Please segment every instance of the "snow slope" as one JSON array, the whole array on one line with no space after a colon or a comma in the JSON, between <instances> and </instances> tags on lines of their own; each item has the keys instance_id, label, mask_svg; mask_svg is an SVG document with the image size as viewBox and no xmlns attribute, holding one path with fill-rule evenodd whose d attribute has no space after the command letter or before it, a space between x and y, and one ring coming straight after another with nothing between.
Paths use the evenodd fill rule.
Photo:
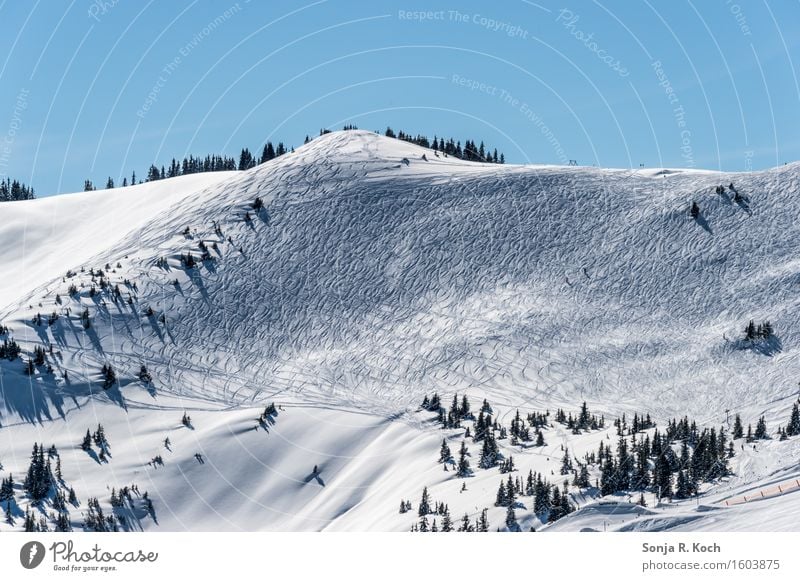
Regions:
<instances>
[{"instance_id":1,"label":"snow slope","mask_svg":"<svg viewBox=\"0 0 800 581\"><path fill-rule=\"evenodd\" d=\"M481 472L460 492L461 482L435 463L442 432L417 410L423 394L469 393L475 405L486 396L506 423L517 407L534 412L559 407L575 410L582 400L611 417L649 411L660 422L677 415L692 414L702 425L720 426L727 413L740 413L747 424L764 413L772 430L785 421L797 395L800 263L794 255L799 221L800 164L745 175L701 171L637 171L555 166L493 166L436 156L433 151L361 131L328 133L297 150L246 172L203 174L137 186L111 194L96 192L9 204L12 217L0 226L0 240L20 250L1 258L4 271L26 272L0 286L0 319L26 351L51 343L53 373L24 374L20 361L1 363L0 461L17 475L23 470L33 439L74 449L84 431L101 420L111 434L114 460L100 465L78 448L65 468L78 490L104 496L109 472L118 487L134 479L158 494L162 507L158 524L146 518L141 527L170 529L409 529L414 515L397 515L400 498L417 499L423 485L450 503L456 515L475 514L494 497L497 470ZM738 515L758 510L751 504L722 508L723 497L769 484L789 457L796 467L797 442L770 442L775 448L735 459L737 475L707 494L714 511L679 504L651 509L648 517L623 504L596 506L591 498L575 499L588 506L552 528L603 530L598 524L607 514L629 515L642 529L731 526ZM594 449L606 432L578 437L553 427L547 448L515 452L515 458L526 474L528 468L547 473L560 460L562 444L578 452ZM741 344L742 330L749 319L771 320L778 338L756 349ZM109 292L90 297L91 270L110 265L111 286L120 283L121 299L114 301ZM255 428L257 415L270 400L283 405L270 434ZM187 270L179 256L190 251L199 258L200 240L216 259ZM100 366L112 364L120 385L101 389ZM797 494L763 502L796 515ZM35 312L61 314L53 326L32 324ZM195 430L180 429L183 408L199 419ZM155 379L151 389L135 377L144 363ZM713 192L721 184L733 183L744 198ZM161 450L166 466L154 469L146 463ZM797 527L784 518L765 524L783 530ZM162 440L176 438L175 455L164 453ZM698 221L687 213L693 199L702 207ZM84 329L79 314L89 308L92 326ZM492 521L500 525L504 509L492 509ZM309 469L319 464L324 487ZM615 519L619 528L632 526L625 516ZM265 209L254 211L252 202L261 197ZM192 455L200 452L210 459L203 465ZM78 285L80 294L70 297L67 287ZM531 514L520 518L538 528Z\"/></svg>"},{"instance_id":2,"label":"snow slope","mask_svg":"<svg viewBox=\"0 0 800 581\"><path fill-rule=\"evenodd\" d=\"M0 306L4 306L19 298L18 293L30 290L53 279L54 275L62 272L66 264L79 264L87 260L100 250L118 242L145 221L152 218L201 189L212 186L232 177L237 172L219 172L182 176L173 179L120 188L38 199L3 203L0 225L0 245L7 250L2 260L3 276L0 280Z\"/></svg>"}]
</instances>

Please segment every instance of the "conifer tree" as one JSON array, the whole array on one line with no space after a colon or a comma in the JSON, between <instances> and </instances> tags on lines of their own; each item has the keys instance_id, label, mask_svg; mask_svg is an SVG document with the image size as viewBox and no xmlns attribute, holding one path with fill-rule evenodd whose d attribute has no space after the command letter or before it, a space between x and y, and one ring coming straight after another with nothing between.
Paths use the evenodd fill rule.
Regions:
<instances>
[{"instance_id":1,"label":"conifer tree","mask_svg":"<svg viewBox=\"0 0 800 581\"><path fill-rule=\"evenodd\" d=\"M497 459L498 451L496 442L493 433L492 429L487 429L483 440L483 444L479 461L479 466L484 469L493 468L497 463Z\"/></svg>"},{"instance_id":2,"label":"conifer tree","mask_svg":"<svg viewBox=\"0 0 800 581\"><path fill-rule=\"evenodd\" d=\"M516 492L515 483L511 475L509 474L507 482L506 487L507 502L512 505L515 503L516 497Z\"/></svg>"},{"instance_id":3,"label":"conifer tree","mask_svg":"<svg viewBox=\"0 0 800 581\"><path fill-rule=\"evenodd\" d=\"M766 422L764 416L761 416L758 421L754 435L755 439L767 439L768 437Z\"/></svg>"},{"instance_id":4,"label":"conifer tree","mask_svg":"<svg viewBox=\"0 0 800 581\"><path fill-rule=\"evenodd\" d=\"M440 455L439 462L442 463L448 462L452 457L450 449L447 443L446 439L442 438L442 443L440 449Z\"/></svg>"},{"instance_id":5,"label":"conifer tree","mask_svg":"<svg viewBox=\"0 0 800 581\"><path fill-rule=\"evenodd\" d=\"M542 480L541 474L538 474L534 488L534 512L537 514L542 514L550 509L550 485Z\"/></svg>"},{"instance_id":6,"label":"conifer tree","mask_svg":"<svg viewBox=\"0 0 800 581\"><path fill-rule=\"evenodd\" d=\"M471 471L469 462L467 458L468 451L466 447L465 440L462 440L461 447L459 453L459 458L457 472L457 476L462 478L468 476Z\"/></svg>"},{"instance_id":7,"label":"conifer tree","mask_svg":"<svg viewBox=\"0 0 800 581\"><path fill-rule=\"evenodd\" d=\"M612 458L608 456L601 468L600 487L600 494L604 496L613 494L617 492L616 483L616 466Z\"/></svg>"},{"instance_id":8,"label":"conifer tree","mask_svg":"<svg viewBox=\"0 0 800 581\"><path fill-rule=\"evenodd\" d=\"M582 488L586 488L590 487L590 478L587 466L584 464L582 464L578 472L576 481L578 487Z\"/></svg>"},{"instance_id":9,"label":"conifer tree","mask_svg":"<svg viewBox=\"0 0 800 581\"><path fill-rule=\"evenodd\" d=\"M734 425L732 435L733 439L739 439L743 437L744 433L741 418L739 414L737 413L734 420Z\"/></svg>"},{"instance_id":10,"label":"conifer tree","mask_svg":"<svg viewBox=\"0 0 800 581\"><path fill-rule=\"evenodd\" d=\"M488 519L488 509L484 508L481 512L480 516L478 519L476 529L479 532L488 532L490 525Z\"/></svg>"},{"instance_id":11,"label":"conifer tree","mask_svg":"<svg viewBox=\"0 0 800 581\"><path fill-rule=\"evenodd\" d=\"M680 470L677 477L675 491L675 497L679 499L683 499L687 498L691 496L691 488L689 480L684 470Z\"/></svg>"},{"instance_id":12,"label":"conifer tree","mask_svg":"<svg viewBox=\"0 0 800 581\"><path fill-rule=\"evenodd\" d=\"M461 519L461 524L459 525L458 532L469 532L472 528L471 522L468 514L466 512Z\"/></svg>"},{"instance_id":13,"label":"conifer tree","mask_svg":"<svg viewBox=\"0 0 800 581\"><path fill-rule=\"evenodd\" d=\"M13 476L11 473L7 479L3 478L0 482L0 502L6 502L14 498L14 485Z\"/></svg>"},{"instance_id":14,"label":"conifer tree","mask_svg":"<svg viewBox=\"0 0 800 581\"><path fill-rule=\"evenodd\" d=\"M565 449L561 464L560 473L562 475L566 475L571 473L573 468L568 449Z\"/></svg>"},{"instance_id":15,"label":"conifer tree","mask_svg":"<svg viewBox=\"0 0 800 581\"><path fill-rule=\"evenodd\" d=\"M667 497L671 498L673 493L672 488L672 473L670 464L667 458L666 454L660 454L656 460L654 474L654 481L657 494L659 498Z\"/></svg>"},{"instance_id":16,"label":"conifer tree","mask_svg":"<svg viewBox=\"0 0 800 581\"><path fill-rule=\"evenodd\" d=\"M470 416L470 405L466 394L464 394L462 398L461 405L459 411L459 413L462 418L466 418Z\"/></svg>"},{"instance_id":17,"label":"conifer tree","mask_svg":"<svg viewBox=\"0 0 800 581\"><path fill-rule=\"evenodd\" d=\"M30 506L28 506L25 513L24 528L24 532L37 532L38 528L33 515L30 510Z\"/></svg>"},{"instance_id":18,"label":"conifer tree","mask_svg":"<svg viewBox=\"0 0 800 581\"><path fill-rule=\"evenodd\" d=\"M449 508L445 507L445 510L442 517L442 521L441 532L451 532L453 529L452 521L451 518Z\"/></svg>"},{"instance_id":19,"label":"conifer tree","mask_svg":"<svg viewBox=\"0 0 800 581\"><path fill-rule=\"evenodd\" d=\"M630 474L632 470L632 462L628 452L627 441L624 437L620 437L617 449L617 470L615 486L616 490L626 490L630 489Z\"/></svg>"},{"instance_id":20,"label":"conifer tree","mask_svg":"<svg viewBox=\"0 0 800 581\"><path fill-rule=\"evenodd\" d=\"M800 411L799 407L796 402L793 406L789 421L787 426L785 432L787 436L795 436L800 435Z\"/></svg>"},{"instance_id":21,"label":"conifer tree","mask_svg":"<svg viewBox=\"0 0 800 581\"><path fill-rule=\"evenodd\" d=\"M87 429L87 431L85 435L81 444L81 449L85 451L87 451L91 449L92 441L91 435L89 429Z\"/></svg>"},{"instance_id":22,"label":"conifer tree","mask_svg":"<svg viewBox=\"0 0 800 581\"><path fill-rule=\"evenodd\" d=\"M24 483L24 488L34 502L39 502L48 495L53 483L53 477L50 469L49 462L45 462L43 447L35 444L31 456L31 460Z\"/></svg>"},{"instance_id":23,"label":"conifer tree","mask_svg":"<svg viewBox=\"0 0 800 581\"><path fill-rule=\"evenodd\" d=\"M508 497L506 489L505 482L501 479L496 496L495 506L504 506L508 505Z\"/></svg>"},{"instance_id":24,"label":"conifer tree","mask_svg":"<svg viewBox=\"0 0 800 581\"><path fill-rule=\"evenodd\" d=\"M517 522L514 508L512 504L509 504L507 509L505 522L507 527L509 531L517 531L519 527Z\"/></svg>"},{"instance_id":25,"label":"conifer tree","mask_svg":"<svg viewBox=\"0 0 800 581\"><path fill-rule=\"evenodd\" d=\"M4 507L5 515L5 522L8 524L13 526L15 523L12 512L10 500L5 503Z\"/></svg>"},{"instance_id":26,"label":"conifer tree","mask_svg":"<svg viewBox=\"0 0 800 581\"><path fill-rule=\"evenodd\" d=\"M427 487L424 487L420 503L418 509L418 515L422 517L423 516L428 514L431 512L429 495Z\"/></svg>"}]
</instances>

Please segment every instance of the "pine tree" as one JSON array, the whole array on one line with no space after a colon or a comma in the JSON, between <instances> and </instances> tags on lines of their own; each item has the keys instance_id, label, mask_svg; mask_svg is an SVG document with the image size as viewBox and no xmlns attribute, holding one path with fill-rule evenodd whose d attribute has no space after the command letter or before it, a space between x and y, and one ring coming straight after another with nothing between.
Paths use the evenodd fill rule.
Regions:
<instances>
[{"instance_id":1,"label":"pine tree","mask_svg":"<svg viewBox=\"0 0 800 581\"><path fill-rule=\"evenodd\" d=\"M442 438L442 443L440 449L440 455L439 462L441 463L448 462L452 457L450 449L447 443L446 439Z\"/></svg>"},{"instance_id":2,"label":"pine tree","mask_svg":"<svg viewBox=\"0 0 800 581\"><path fill-rule=\"evenodd\" d=\"M743 427L740 415L737 413L734 420L734 425L732 435L733 439L738 439L742 438L744 434Z\"/></svg>"},{"instance_id":3,"label":"pine tree","mask_svg":"<svg viewBox=\"0 0 800 581\"><path fill-rule=\"evenodd\" d=\"M469 516L466 512L462 518L458 529L456 530L459 532L469 532L472 528Z\"/></svg>"},{"instance_id":4,"label":"pine tree","mask_svg":"<svg viewBox=\"0 0 800 581\"><path fill-rule=\"evenodd\" d=\"M675 497L679 499L683 499L687 498L691 496L691 486L688 478L684 470L680 470L677 477L675 491Z\"/></svg>"},{"instance_id":5,"label":"pine tree","mask_svg":"<svg viewBox=\"0 0 800 581\"><path fill-rule=\"evenodd\" d=\"M451 518L449 508L445 507L445 510L443 514L441 530L443 532L451 532L453 529L452 521Z\"/></svg>"},{"instance_id":6,"label":"pine tree","mask_svg":"<svg viewBox=\"0 0 800 581\"><path fill-rule=\"evenodd\" d=\"M423 517L431 512L429 495L427 487L424 487L420 503L418 509L418 516Z\"/></svg>"},{"instance_id":7,"label":"pine tree","mask_svg":"<svg viewBox=\"0 0 800 581\"><path fill-rule=\"evenodd\" d=\"M273 144L268 140L263 149L261 158L259 163L264 163L276 157L275 152ZM305 138L308 139L308 137Z\"/></svg>"},{"instance_id":8,"label":"pine tree","mask_svg":"<svg viewBox=\"0 0 800 581\"><path fill-rule=\"evenodd\" d=\"M534 487L534 512L539 515L542 514L550 509L550 485L542 480L540 473L537 477Z\"/></svg>"},{"instance_id":9,"label":"pine tree","mask_svg":"<svg viewBox=\"0 0 800 581\"><path fill-rule=\"evenodd\" d=\"M247 170L255 166L255 160L247 147L241 150L238 169L241 171L243 170Z\"/></svg>"},{"instance_id":10,"label":"pine tree","mask_svg":"<svg viewBox=\"0 0 800 581\"><path fill-rule=\"evenodd\" d=\"M613 494L617 492L616 483L616 466L611 456L608 456L601 468L600 487L600 494L604 496Z\"/></svg>"},{"instance_id":11,"label":"pine tree","mask_svg":"<svg viewBox=\"0 0 800 581\"><path fill-rule=\"evenodd\" d=\"M514 507L510 504L507 509L505 522L507 527L509 531L517 531L519 527L516 518Z\"/></svg>"},{"instance_id":12,"label":"pine tree","mask_svg":"<svg viewBox=\"0 0 800 581\"><path fill-rule=\"evenodd\" d=\"M81 444L81 449L85 451L89 451L91 449L92 441L91 435L89 429L87 429L87 431L85 435Z\"/></svg>"},{"instance_id":13,"label":"pine tree","mask_svg":"<svg viewBox=\"0 0 800 581\"><path fill-rule=\"evenodd\" d=\"M12 512L11 505L10 501L6 501L4 506L5 516L5 522L8 524L13 526L15 523Z\"/></svg>"},{"instance_id":14,"label":"pine tree","mask_svg":"<svg viewBox=\"0 0 800 581\"><path fill-rule=\"evenodd\" d=\"M110 364L104 364L101 371L101 375L103 376L103 385L104 389L108 389L116 383L116 374L114 370Z\"/></svg>"},{"instance_id":15,"label":"pine tree","mask_svg":"<svg viewBox=\"0 0 800 581\"><path fill-rule=\"evenodd\" d=\"M30 510L30 505L26 509L24 525L24 532L37 532L38 528L33 515Z\"/></svg>"},{"instance_id":16,"label":"pine tree","mask_svg":"<svg viewBox=\"0 0 800 581\"><path fill-rule=\"evenodd\" d=\"M752 341L757 338L757 334L755 325L753 320L750 320L745 330L745 336L747 340Z\"/></svg>"},{"instance_id":17,"label":"pine tree","mask_svg":"<svg viewBox=\"0 0 800 581\"><path fill-rule=\"evenodd\" d=\"M497 463L497 459L498 451L496 442L493 433L492 429L487 429L483 440L483 444L479 461L479 466L484 469L488 469L494 467Z\"/></svg>"},{"instance_id":18,"label":"pine tree","mask_svg":"<svg viewBox=\"0 0 800 581\"><path fill-rule=\"evenodd\" d=\"M55 529L56 532L68 532L72 531L72 526L69 518L69 514L64 511L59 512L56 520Z\"/></svg>"},{"instance_id":19,"label":"pine tree","mask_svg":"<svg viewBox=\"0 0 800 581\"><path fill-rule=\"evenodd\" d=\"M560 471L560 475L566 475L571 473L573 468L568 449L565 450L562 460Z\"/></svg>"},{"instance_id":20,"label":"pine tree","mask_svg":"<svg viewBox=\"0 0 800 581\"><path fill-rule=\"evenodd\" d=\"M14 486L13 475L10 474L6 480L5 478L0 481L0 502L9 501L14 498Z\"/></svg>"},{"instance_id":21,"label":"pine tree","mask_svg":"<svg viewBox=\"0 0 800 581\"><path fill-rule=\"evenodd\" d=\"M628 452L627 441L624 437L620 437L617 449L617 470L615 486L616 490L629 490L631 485L630 476L632 469L632 462Z\"/></svg>"},{"instance_id":22,"label":"pine tree","mask_svg":"<svg viewBox=\"0 0 800 581\"><path fill-rule=\"evenodd\" d=\"M789 421L785 432L787 436L795 436L800 435L800 411L799 407L796 402L793 406Z\"/></svg>"},{"instance_id":23,"label":"pine tree","mask_svg":"<svg viewBox=\"0 0 800 581\"><path fill-rule=\"evenodd\" d=\"M108 441L106 437L104 429L102 424L98 424L98 426L96 430L92 436L93 441L99 448L104 449L108 447Z\"/></svg>"},{"instance_id":24,"label":"pine tree","mask_svg":"<svg viewBox=\"0 0 800 581\"><path fill-rule=\"evenodd\" d=\"M463 478L469 475L471 471L469 462L467 458L468 451L466 447L465 440L462 440L461 447L459 453L459 458L457 472L457 476Z\"/></svg>"},{"instance_id":25,"label":"pine tree","mask_svg":"<svg viewBox=\"0 0 800 581\"><path fill-rule=\"evenodd\" d=\"M590 478L587 466L582 464L578 473L577 478L577 486L581 488L586 488L590 487Z\"/></svg>"},{"instance_id":26,"label":"pine tree","mask_svg":"<svg viewBox=\"0 0 800 581\"><path fill-rule=\"evenodd\" d=\"M496 496L495 506L507 506L509 503L508 495L506 489L505 482L501 479Z\"/></svg>"},{"instance_id":27,"label":"pine tree","mask_svg":"<svg viewBox=\"0 0 800 581\"><path fill-rule=\"evenodd\" d=\"M507 502L512 505L515 503L517 493L516 492L515 482L511 475L509 474L507 482L506 487Z\"/></svg>"},{"instance_id":28,"label":"pine tree","mask_svg":"<svg viewBox=\"0 0 800 581\"><path fill-rule=\"evenodd\" d=\"M490 525L488 519L488 511L485 507L481 512L480 516L477 522L476 530L479 532L488 532Z\"/></svg>"},{"instance_id":29,"label":"pine tree","mask_svg":"<svg viewBox=\"0 0 800 581\"><path fill-rule=\"evenodd\" d=\"M673 493L672 488L672 470L666 454L660 454L656 460L654 472L654 481L659 498L667 497L671 498Z\"/></svg>"},{"instance_id":30,"label":"pine tree","mask_svg":"<svg viewBox=\"0 0 800 581\"><path fill-rule=\"evenodd\" d=\"M754 435L755 439L767 439L768 437L766 422L764 416L761 416L758 421Z\"/></svg>"},{"instance_id":31,"label":"pine tree","mask_svg":"<svg viewBox=\"0 0 800 581\"><path fill-rule=\"evenodd\" d=\"M568 488L566 480L563 485L563 489L561 495L560 510L562 517L568 515L574 511L574 507L570 501L570 497Z\"/></svg>"},{"instance_id":32,"label":"pine tree","mask_svg":"<svg viewBox=\"0 0 800 581\"><path fill-rule=\"evenodd\" d=\"M562 512L562 496L560 491L558 487L554 485L552 492L551 507L550 512L548 516L548 521L553 522L559 519L564 515Z\"/></svg>"},{"instance_id":33,"label":"pine tree","mask_svg":"<svg viewBox=\"0 0 800 581\"><path fill-rule=\"evenodd\" d=\"M464 394L462 398L461 405L459 411L459 413L462 418L466 418L470 416L470 405L466 394Z\"/></svg>"},{"instance_id":34,"label":"pine tree","mask_svg":"<svg viewBox=\"0 0 800 581\"><path fill-rule=\"evenodd\" d=\"M46 463L44 456L43 447L35 444L31 456L31 460L24 483L24 488L35 504L40 501L48 495L53 484L53 478L49 463L49 459Z\"/></svg>"}]
</instances>

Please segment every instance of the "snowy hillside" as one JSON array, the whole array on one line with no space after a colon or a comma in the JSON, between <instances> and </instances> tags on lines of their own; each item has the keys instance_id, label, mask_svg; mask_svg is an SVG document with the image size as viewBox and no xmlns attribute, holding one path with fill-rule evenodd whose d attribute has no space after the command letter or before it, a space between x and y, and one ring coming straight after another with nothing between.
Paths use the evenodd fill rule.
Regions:
<instances>
[{"instance_id":1,"label":"snowy hillside","mask_svg":"<svg viewBox=\"0 0 800 581\"><path fill-rule=\"evenodd\" d=\"M514 478L537 472L558 488L574 476L559 474L565 448L579 462L601 444L617 446L616 417L650 414L662 431L669 419L689 415L700 427L730 430L735 413L753 427L763 414L771 437L788 422L800 378L800 265L795 252L800 226L800 164L745 175L678 170L612 170L576 167L496 165L462 161L413 145L358 130L323 135L296 151L249 170L187 176L121 189L2 204L0 320L23 354L0 362L0 476L15 475L15 502L0 529L21 528L28 500L21 486L34 442L57 446L65 482L80 498L67 517L77 530L85 520L88 497L97 497L106 512L128 515L126 528L156 530L407 530L417 522L417 503L424 487L458 519L466 512L473 522L486 506L492 530L505 528L506 508L494 505L501 467L478 468L481 443L463 434L476 420L464 414L462 426L442 430L434 412L420 409L422 398L438 392L446 410L455 394L468 396L475 416L485 397L500 428L508 428L518 408L522 414L550 412L540 446L499 437L500 455L515 458ZM638 508L639 492L598 498L599 466L589 466L591 485L568 490L577 510L542 530L797 529L796 519L776 518L756 524L758 514L797 515L800 498L787 483L800 477L800 437L736 443L729 475L702 483L700 498L659 503L651 490ZM456 456L463 439L469 450L473 475L463 479L437 462L443 436ZM607 424L575 431L552 419L558 407L575 415L583 402ZM138 504L110 507L111 491L134 483L154 501L154 515ZM516 508L522 530L544 524L523 494ZM80 449L85 432L103 424L109 444ZM770 322L774 333L748 342L744 333L748 321ZM781 484L777 498L732 502ZM400 500L414 500L413 513L397 514ZM278 406L274 413L261 414L272 401ZM34 511L52 512L47 500Z\"/></svg>"}]
</instances>

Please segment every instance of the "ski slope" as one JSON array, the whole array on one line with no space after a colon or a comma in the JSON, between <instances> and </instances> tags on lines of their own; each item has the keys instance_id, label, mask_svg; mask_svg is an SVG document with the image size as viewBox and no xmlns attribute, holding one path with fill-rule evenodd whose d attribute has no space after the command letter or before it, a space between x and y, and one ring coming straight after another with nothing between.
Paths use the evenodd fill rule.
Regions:
<instances>
[{"instance_id":1,"label":"ski slope","mask_svg":"<svg viewBox=\"0 0 800 581\"><path fill-rule=\"evenodd\" d=\"M624 170L483 164L446 158L414 145L359 130L323 135L295 151L245 172L199 174L120 189L4 204L0 238L4 245L0 291L0 319L27 354L39 345L53 345L52 374L41 368L28 377L20 361L0 361L0 459L4 470L22 476L33 440L63 448L64 472L81 495L109 496L108 488L137 482L157 500L159 520L139 519L144 530L408 530L416 516L396 514L400 498L416 501L423 486L449 503L455 517L489 506L498 482L496 471L477 471L467 488L435 462L443 433L418 406L424 394L468 394L475 406L486 397L506 423L515 411L576 410L582 401L609 418L648 412L659 422L688 413L704 426L721 426L733 412L753 424L763 413L772 431L785 422L797 394L800 264L794 251L800 217L798 164L744 175L691 170ZM796 530L790 517L755 522L757 510L797 515L797 494L725 508L724 500L798 473L796 440L743 451L732 463L735 475L705 493L700 506L682 502L640 510L617 500L574 499L585 508L546 528L566 530L656 530L758 528ZM514 451L520 471L550 472L567 447L582 455L613 431L577 437L553 427L546 448ZM104 465L76 447L85 431L100 421L109 433L114 458ZM748 320L773 322L777 338L754 349L739 341ZM118 301L107 290L90 297L92 272L104 268L109 282L122 288ZM285 407L267 432L255 422L265 404L273 401ZM188 270L179 258L189 252L198 260L201 240L214 258ZM99 370L112 364L119 384L104 391ZM35 313L60 315L53 325L32 323ZM135 377L144 363L154 378L150 387ZM500 527L505 509L491 507L490 521ZM540 527L533 516L519 510L522 525ZM179 421L184 409L196 420L189 430ZM166 464L156 469L146 463L160 452ZM732 183L741 198L714 189ZM78 315L87 308L92 325L84 329ZM697 220L688 216L692 200L702 208ZM163 449L166 436L174 442L174 452ZM461 439L449 432L454 454Z\"/></svg>"},{"instance_id":2,"label":"ski slope","mask_svg":"<svg viewBox=\"0 0 800 581\"><path fill-rule=\"evenodd\" d=\"M237 172L217 172L181 176L173 179L99 191L4 203L0 225L0 245L8 250L2 260L3 276L0 280L0 305L5 306L32 289L48 282L65 270L65 265L79 265L103 249L116 243L135 230L144 222L164 212L198 190L215 185L233 176Z\"/></svg>"}]
</instances>

